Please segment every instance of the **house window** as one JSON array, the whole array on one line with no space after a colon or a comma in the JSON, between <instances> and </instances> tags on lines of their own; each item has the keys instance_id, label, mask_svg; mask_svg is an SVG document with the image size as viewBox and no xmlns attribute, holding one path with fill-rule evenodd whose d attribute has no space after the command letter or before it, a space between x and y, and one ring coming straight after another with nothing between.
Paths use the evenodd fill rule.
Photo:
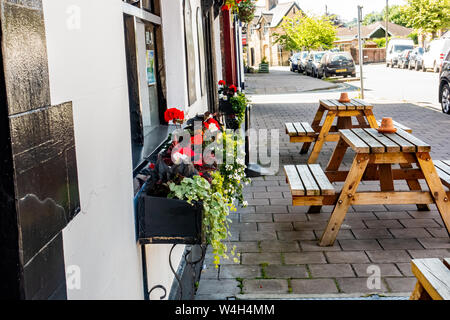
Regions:
<instances>
[{"instance_id":1,"label":"house window","mask_svg":"<svg viewBox=\"0 0 450 320\"><path fill-rule=\"evenodd\" d=\"M264 26L264 33L266 36L269 32L269 26L270 25L266 24Z\"/></svg>"},{"instance_id":2,"label":"house window","mask_svg":"<svg viewBox=\"0 0 450 320\"><path fill-rule=\"evenodd\" d=\"M125 37L129 99L131 133L133 165L133 169L137 171L144 162L157 148L166 138L168 134L168 127L161 125L161 121L162 115L166 107L164 96L164 84L161 80L164 76L164 60L162 54L162 40L161 27L157 22L156 24L128 14L124 14ZM156 1L151 1L151 6L147 8L154 9Z\"/></svg>"}]
</instances>

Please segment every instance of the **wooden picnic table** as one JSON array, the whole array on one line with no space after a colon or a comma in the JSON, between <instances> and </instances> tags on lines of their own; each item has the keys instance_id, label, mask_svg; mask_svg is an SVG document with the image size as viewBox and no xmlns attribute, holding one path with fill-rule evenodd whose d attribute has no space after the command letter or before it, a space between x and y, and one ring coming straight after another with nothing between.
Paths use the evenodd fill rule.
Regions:
<instances>
[{"instance_id":1,"label":"wooden picnic table","mask_svg":"<svg viewBox=\"0 0 450 320\"><path fill-rule=\"evenodd\" d=\"M331 99L326 100L320 100L320 104L313 121L310 127L316 132L318 132L318 136L310 142L305 142L301 151L302 154L308 153L310 146L314 141L314 146L311 154L308 160L308 164L312 164L316 162L324 143L327 141L337 141L339 138L338 130L343 129L349 129L353 128L352 121L352 117L356 117L359 125L356 127L363 128L378 128L378 124L375 118L372 110L373 106L368 103L358 99L353 99L348 103L342 103L337 100ZM295 137L291 137L291 142L296 142ZM335 119L337 119L337 124L333 126ZM298 142L303 142L304 140L298 138ZM324 117L325 119L322 126L320 125Z\"/></svg>"},{"instance_id":2,"label":"wooden picnic table","mask_svg":"<svg viewBox=\"0 0 450 320\"><path fill-rule=\"evenodd\" d=\"M320 201L308 201L305 197L297 199L293 196L294 202L315 206L330 205L335 206L320 242L320 246L331 246L334 242L347 213L348 209L351 205L413 204L419 205L419 209L427 209L426 205L435 203L448 232L450 232L450 204L449 199L450 193L446 192L430 155L431 146L399 128L395 134L382 134L373 128L367 129L348 129L340 130L340 139L331 158L325 173L330 182L345 181L342 191L334 196L323 196ZM365 192L356 192L361 180L380 180L381 191ZM339 171L344 155L349 147L356 153L350 171ZM410 191L394 191L394 180L406 180ZM424 178L430 191L422 191L419 180ZM400 165L399 170L391 167L396 164ZM417 168L412 165L417 163Z\"/></svg>"},{"instance_id":3,"label":"wooden picnic table","mask_svg":"<svg viewBox=\"0 0 450 320\"><path fill-rule=\"evenodd\" d=\"M327 100L321 100L312 124L305 122L291 122L285 123L286 132L289 136L291 143L304 143L300 154L307 154L311 145L314 142L314 148L308 160L308 164L314 164L316 161L325 142L335 142L339 140L339 129L364 128L379 128L381 121L376 120L373 114L373 105L358 99L353 99L348 103L342 103L337 100L331 99ZM410 133L413 131L406 126L394 121L394 126ZM359 122L355 126L352 121L353 116ZM338 123L333 125L336 118Z\"/></svg>"}]
</instances>

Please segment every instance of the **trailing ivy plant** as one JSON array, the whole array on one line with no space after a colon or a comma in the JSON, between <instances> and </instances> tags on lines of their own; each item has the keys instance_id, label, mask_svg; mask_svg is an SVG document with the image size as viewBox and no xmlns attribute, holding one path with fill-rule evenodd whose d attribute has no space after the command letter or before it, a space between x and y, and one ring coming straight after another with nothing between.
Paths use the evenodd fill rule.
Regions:
<instances>
[{"instance_id":1,"label":"trailing ivy plant","mask_svg":"<svg viewBox=\"0 0 450 320\"><path fill-rule=\"evenodd\" d=\"M234 111L239 123L239 127L244 122L245 118L245 114L247 106L248 105L250 101L249 100L244 93L240 92L233 97L229 99L232 105L233 111Z\"/></svg>"},{"instance_id":2,"label":"trailing ivy plant","mask_svg":"<svg viewBox=\"0 0 450 320\"><path fill-rule=\"evenodd\" d=\"M203 206L203 230L208 243L212 246L214 257L214 264L218 267L221 257L228 259L228 246L224 243L232 234L228 231L231 220L228 218L230 205L227 198L223 194L222 186L223 180L219 172L214 172L211 184L205 179L200 176L195 176L191 178L184 178L180 184L170 183L169 185L171 192L168 198L177 198L181 200L185 200L189 203L202 202ZM238 262L235 251L236 249L234 246L230 252L234 257L234 261Z\"/></svg>"}]
</instances>

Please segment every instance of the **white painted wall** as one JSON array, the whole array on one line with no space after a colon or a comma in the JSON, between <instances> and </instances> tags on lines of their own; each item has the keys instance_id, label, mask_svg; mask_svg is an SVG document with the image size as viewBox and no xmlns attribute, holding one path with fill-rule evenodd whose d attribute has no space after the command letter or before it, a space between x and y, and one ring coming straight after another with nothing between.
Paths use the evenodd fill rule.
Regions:
<instances>
[{"instance_id":1,"label":"white painted wall","mask_svg":"<svg viewBox=\"0 0 450 320\"><path fill-rule=\"evenodd\" d=\"M122 0L44 0L44 12L46 25L50 75L50 82L52 105L67 101L73 101L80 196L82 212L73 220L63 232L64 247L66 267L74 265L81 267L81 290L68 290L68 299L143 299L143 291L140 252L135 239L135 225L133 203L132 168L129 111L122 8ZM77 29L78 19L81 25Z\"/></svg>"},{"instance_id":2,"label":"white painted wall","mask_svg":"<svg viewBox=\"0 0 450 320\"><path fill-rule=\"evenodd\" d=\"M68 299L143 299L143 284L140 249L136 242L133 197L130 122L122 4L122 0L43 0L46 26L52 105L67 101L73 101L80 198L82 211L63 231L66 268L73 265L81 268L81 290L68 290ZM182 107L190 117L207 110L207 95L201 97L199 81L200 77L197 70L197 102L191 106L187 106L186 74L182 1L176 0L161 0L167 79L167 98L169 107ZM174 277L168 265L169 245L147 245L149 288L160 284L166 287L169 293ZM173 265L177 270L185 246L179 246L173 251ZM194 41L197 49L197 26L194 17L193 24ZM201 0L191 0L194 14ZM161 292L155 292L151 297L158 300Z\"/></svg>"}]
</instances>

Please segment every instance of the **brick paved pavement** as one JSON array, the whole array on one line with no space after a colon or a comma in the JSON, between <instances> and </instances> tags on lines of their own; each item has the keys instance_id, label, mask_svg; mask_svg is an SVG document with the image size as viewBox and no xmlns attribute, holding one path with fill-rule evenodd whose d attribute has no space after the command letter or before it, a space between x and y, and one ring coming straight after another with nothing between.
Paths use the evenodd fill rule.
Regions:
<instances>
[{"instance_id":1,"label":"brick paved pavement","mask_svg":"<svg viewBox=\"0 0 450 320\"><path fill-rule=\"evenodd\" d=\"M361 206L351 207L334 247L321 248L316 244L326 225L332 207L325 207L321 214L306 214L308 207L292 207L291 195L281 170L277 175L253 179L253 183L244 190L249 207L238 211L233 217L232 230L234 241L241 253L239 265L225 260L218 271L211 266L212 258L209 253L206 260L207 268L203 273L196 299L224 299L239 294L263 294L267 296L282 294L323 294L327 295L355 293L408 293L412 291L415 281L410 270L411 258L436 257L450 257L450 241L439 215L434 205L431 212L419 212L414 205ZM432 159L450 159L450 117L436 111L409 104L395 105L376 105L374 111L378 119L387 115L412 128L415 135L432 145ZM308 156L299 154L301 144L290 144L282 129L285 121L312 121L317 104L281 104L277 105L255 105L253 111L253 128L280 129L280 165L305 163ZM367 268L372 265L380 266L382 279L381 290L371 290L367 289ZM327 143L319 158L319 163L324 167L333 152L334 143ZM344 165L349 167L354 155L349 152L344 159ZM375 187L374 182L363 182L361 188L368 189ZM406 183L396 183L396 189L407 189ZM342 184L336 184L337 189Z\"/></svg>"}]
</instances>

